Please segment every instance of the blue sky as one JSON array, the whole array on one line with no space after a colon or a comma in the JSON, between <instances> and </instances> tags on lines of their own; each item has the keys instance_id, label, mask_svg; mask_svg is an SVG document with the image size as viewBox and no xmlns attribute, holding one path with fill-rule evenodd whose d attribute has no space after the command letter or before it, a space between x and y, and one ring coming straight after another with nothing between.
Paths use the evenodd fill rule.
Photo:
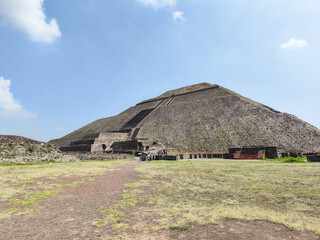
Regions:
<instances>
[{"instance_id":1,"label":"blue sky","mask_svg":"<svg viewBox=\"0 0 320 240\"><path fill-rule=\"evenodd\" d=\"M60 137L97 119L115 115L142 100L157 96L168 90L202 82L216 83L278 110L292 114L320 128L320 0L301 1L295 0L121 0L114 1L96 0L32 0L0 0L0 134L15 134L46 141Z\"/></svg>"}]
</instances>

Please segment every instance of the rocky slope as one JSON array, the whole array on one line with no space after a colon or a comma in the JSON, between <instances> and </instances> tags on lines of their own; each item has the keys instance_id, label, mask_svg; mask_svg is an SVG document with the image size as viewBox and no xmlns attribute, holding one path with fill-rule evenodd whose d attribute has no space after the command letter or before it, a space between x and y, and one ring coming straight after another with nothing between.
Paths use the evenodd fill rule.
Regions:
<instances>
[{"instance_id":1,"label":"rocky slope","mask_svg":"<svg viewBox=\"0 0 320 240\"><path fill-rule=\"evenodd\" d=\"M38 141L23 137L19 136L4 135L0 135L0 162L36 162L59 161L64 161L62 162L71 161L77 161L78 159L76 156L63 153L56 147L52 144Z\"/></svg>"}]
</instances>

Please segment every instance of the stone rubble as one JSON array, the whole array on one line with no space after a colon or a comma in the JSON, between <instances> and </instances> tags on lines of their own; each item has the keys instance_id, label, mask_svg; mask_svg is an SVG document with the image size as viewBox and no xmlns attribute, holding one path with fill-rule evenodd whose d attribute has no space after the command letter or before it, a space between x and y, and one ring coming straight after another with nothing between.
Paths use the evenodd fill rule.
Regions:
<instances>
[{"instance_id":1,"label":"stone rubble","mask_svg":"<svg viewBox=\"0 0 320 240\"><path fill-rule=\"evenodd\" d=\"M131 155L121 154L114 154L92 153L64 153L59 150L55 145L26 138L17 136L0 135L0 163L7 163L12 162L16 163L37 162L48 162L52 161L59 162L67 162L88 160L105 159L128 159L133 157Z\"/></svg>"}]
</instances>

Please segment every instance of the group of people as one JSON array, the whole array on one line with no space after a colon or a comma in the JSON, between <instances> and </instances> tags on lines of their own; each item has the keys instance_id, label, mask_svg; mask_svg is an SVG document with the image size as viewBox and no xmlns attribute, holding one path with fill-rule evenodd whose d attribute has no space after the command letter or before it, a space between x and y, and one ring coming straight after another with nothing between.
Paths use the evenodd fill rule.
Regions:
<instances>
[{"instance_id":1,"label":"group of people","mask_svg":"<svg viewBox=\"0 0 320 240\"><path fill-rule=\"evenodd\" d=\"M147 160L148 162L152 160L152 153L149 152L147 155ZM143 161L143 156L140 152L139 157L139 161Z\"/></svg>"}]
</instances>

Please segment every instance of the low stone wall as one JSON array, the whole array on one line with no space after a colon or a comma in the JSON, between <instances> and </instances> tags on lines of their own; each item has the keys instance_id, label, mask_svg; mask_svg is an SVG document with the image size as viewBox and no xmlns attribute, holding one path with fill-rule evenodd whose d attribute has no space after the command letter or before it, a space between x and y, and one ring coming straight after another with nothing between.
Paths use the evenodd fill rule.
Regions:
<instances>
[{"instance_id":1,"label":"low stone wall","mask_svg":"<svg viewBox=\"0 0 320 240\"><path fill-rule=\"evenodd\" d=\"M307 160L310 162L320 162L320 154L316 155L313 155L307 156Z\"/></svg>"},{"instance_id":2,"label":"low stone wall","mask_svg":"<svg viewBox=\"0 0 320 240\"><path fill-rule=\"evenodd\" d=\"M154 160L174 160L172 161L178 160L178 156L172 155L156 155L155 157L154 155Z\"/></svg>"},{"instance_id":3,"label":"low stone wall","mask_svg":"<svg viewBox=\"0 0 320 240\"><path fill-rule=\"evenodd\" d=\"M85 160L100 160L125 159L134 159L134 155L126 154L118 154L106 153L100 152L102 153L69 153L69 155L74 156L78 159L82 161Z\"/></svg>"},{"instance_id":4,"label":"low stone wall","mask_svg":"<svg viewBox=\"0 0 320 240\"><path fill-rule=\"evenodd\" d=\"M75 152L73 151L90 152L91 150L91 145L89 144L85 144L81 145L71 145L67 147L60 147L60 150L64 152Z\"/></svg>"}]
</instances>

